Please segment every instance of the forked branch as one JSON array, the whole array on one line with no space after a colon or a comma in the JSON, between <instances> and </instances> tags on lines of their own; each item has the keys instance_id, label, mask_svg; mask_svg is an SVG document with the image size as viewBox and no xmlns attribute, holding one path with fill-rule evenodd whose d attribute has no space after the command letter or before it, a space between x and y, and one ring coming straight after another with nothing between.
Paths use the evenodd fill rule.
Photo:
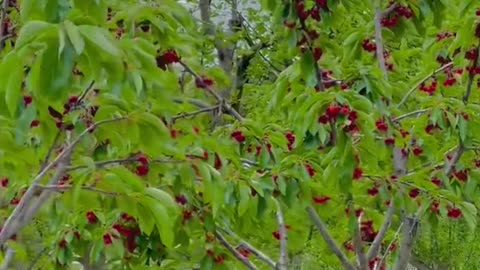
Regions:
<instances>
[{"instance_id":1,"label":"forked branch","mask_svg":"<svg viewBox=\"0 0 480 270\"><path fill-rule=\"evenodd\" d=\"M346 256L341 250L338 246L335 241L330 235L328 232L328 230L321 220L316 211L312 206L307 206L306 210L310 218L331 250L340 261L345 269L350 270L355 270L355 267L351 264Z\"/></svg>"}]
</instances>

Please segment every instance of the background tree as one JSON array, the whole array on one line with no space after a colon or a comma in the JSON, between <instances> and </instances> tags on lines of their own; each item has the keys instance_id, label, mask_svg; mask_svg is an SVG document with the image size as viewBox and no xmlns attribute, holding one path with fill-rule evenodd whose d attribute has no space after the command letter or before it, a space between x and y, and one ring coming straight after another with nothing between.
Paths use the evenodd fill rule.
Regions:
<instances>
[{"instance_id":1,"label":"background tree","mask_svg":"<svg viewBox=\"0 0 480 270\"><path fill-rule=\"evenodd\" d=\"M174 1L54 0L3 0L0 21L0 200L2 269L191 269L407 269L477 269L477 212L480 174L479 141L474 135L480 129L479 84L480 8L473 0L417 1L322 0L264 1L245 9L235 0L220 3L201 0L189 3L200 13L197 21L183 4ZM220 10L229 14L225 24L217 25L213 16Z\"/></svg>"}]
</instances>

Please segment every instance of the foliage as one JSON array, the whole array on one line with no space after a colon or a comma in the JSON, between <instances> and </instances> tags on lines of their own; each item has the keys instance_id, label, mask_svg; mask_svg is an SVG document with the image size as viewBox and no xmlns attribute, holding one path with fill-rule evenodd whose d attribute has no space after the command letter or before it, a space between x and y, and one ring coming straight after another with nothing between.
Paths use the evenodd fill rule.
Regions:
<instances>
[{"instance_id":1,"label":"foliage","mask_svg":"<svg viewBox=\"0 0 480 270\"><path fill-rule=\"evenodd\" d=\"M0 59L0 204L2 259L13 269L72 269L81 264L87 269L98 266L107 269L269 269L277 265L278 269L403 269L408 263L419 267L452 267L456 269L477 269L478 262L471 261L477 250L480 162L478 155L480 123L479 89L480 8L474 0L410 0L406 1L328 0L262 1L258 10L240 11L233 0L229 30L213 27L208 14L215 8L199 0L202 21L195 20L185 6L174 1L56 0L5 0L0 35L3 44Z\"/></svg>"}]
</instances>

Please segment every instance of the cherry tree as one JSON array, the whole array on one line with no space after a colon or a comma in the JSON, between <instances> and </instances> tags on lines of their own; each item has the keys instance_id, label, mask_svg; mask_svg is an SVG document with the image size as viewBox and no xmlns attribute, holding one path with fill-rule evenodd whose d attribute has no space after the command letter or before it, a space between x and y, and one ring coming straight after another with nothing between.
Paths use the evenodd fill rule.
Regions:
<instances>
[{"instance_id":1,"label":"cherry tree","mask_svg":"<svg viewBox=\"0 0 480 270\"><path fill-rule=\"evenodd\" d=\"M135 269L145 267L168 269L346 269L357 270L406 269L410 265L419 269L468 268L467 262L476 254L478 183L480 176L479 140L474 137L479 129L479 92L480 6L472 0L435 1L429 0L376 1L362 0L263 0L249 8L236 0L219 3L206 0L192 2L200 18L195 18L184 5L174 1L56 0L3 0L0 21L0 245L3 262L0 269ZM229 13L225 24L215 24L218 10ZM463 257L454 258L445 250L459 250ZM468 253L460 251L468 243ZM428 256L434 250L441 256Z\"/></svg>"}]
</instances>

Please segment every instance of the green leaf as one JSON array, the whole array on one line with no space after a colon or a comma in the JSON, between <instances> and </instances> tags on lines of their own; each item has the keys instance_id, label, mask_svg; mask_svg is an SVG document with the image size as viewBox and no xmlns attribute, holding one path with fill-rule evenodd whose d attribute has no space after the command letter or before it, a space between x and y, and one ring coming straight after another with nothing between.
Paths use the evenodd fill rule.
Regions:
<instances>
[{"instance_id":1,"label":"green leaf","mask_svg":"<svg viewBox=\"0 0 480 270\"><path fill-rule=\"evenodd\" d=\"M301 57L300 64L301 72L306 83L306 87L314 87L317 83L317 78L315 68L314 59L312 53L309 51L304 53Z\"/></svg>"},{"instance_id":2,"label":"green leaf","mask_svg":"<svg viewBox=\"0 0 480 270\"><path fill-rule=\"evenodd\" d=\"M165 207L154 199L150 197L145 197L141 199L144 206L149 208L155 220L155 224L160 234L162 242L168 248L173 248L174 244L173 221L169 216L167 211Z\"/></svg>"},{"instance_id":3,"label":"green leaf","mask_svg":"<svg viewBox=\"0 0 480 270\"><path fill-rule=\"evenodd\" d=\"M467 224L472 231L475 230L477 223L477 211L476 207L472 204L468 202L462 202L460 205L462 212L464 218L467 223Z\"/></svg>"},{"instance_id":4,"label":"green leaf","mask_svg":"<svg viewBox=\"0 0 480 270\"><path fill-rule=\"evenodd\" d=\"M144 185L141 178L137 176L137 175L133 173L125 167L121 166L112 169L111 172L116 174L122 181L124 183L128 185L130 192L143 192L144 190Z\"/></svg>"},{"instance_id":5,"label":"green leaf","mask_svg":"<svg viewBox=\"0 0 480 270\"><path fill-rule=\"evenodd\" d=\"M244 215L248 209L250 198L250 189L248 186L244 185L242 185L239 190L239 194L240 198L238 205L238 214L240 217Z\"/></svg>"},{"instance_id":6,"label":"green leaf","mask_svg":"<svg viewBox=\"0 0 480 270\"><path fill-rule=\"evenodd\" d=\"M175 201L171 195L163 190L156 188L152 187L148 187L145 189L145 193L155 199L162 203L165 206L171 209L177 209L177 205Z\"/></svg>"},{"instance_id":7,"label":"green leaf","mask_svg":"<svg viewBox=\"0 0 480 270\"><path fill-rule=\"evenodd\" d=\"M18 37L15 44L15 49L19 50L24 46L30 44L42 34L50 30L54 30L58 27L55 25L44 21L32 20L27 23L21 27Z\"/></svg>"},{"instance_id":8,"label":"green leaf","mask_svg":"<svg viewBox=\"0 0 480 270\"><path fill-rule=\"evenodd\" d=\"M77 26L80 32L84 37L86 39L93 43L98 49L103 51L115 57L122 57L122 53L119 47L114 39L110 35L106 30L98 27L87 25Z\"/></svg>"},{"instance_id":9,"label":"green leaf","mask_svg":"<svg viewBox=\"0 0 480 270\"><path fill-rule=\"evenodd\" d=\"M76 25L74 25L71 21L67 20L65 22L64 20L64 25L67 35L69 39L76 51L77 55L81 55L85 47L85 43L83 38L81 34Z\"/></svg>"},{"instance_id":10,"label":"green leaf","mask_svg":"<svg viewBox=\"0 0 480 270\"><path fill-rule=\"evenodd\" d=\"M459 117L458 122L459 131L461 142L464 142L467 136L468 132L467 128L468 126L468 122L463 117Z\"/></svg>"},{"instance_id":11,"label":"green leaf","mask_svg":"<svg viewBox=\"0 0 480 270\"><path fill-rule=\"evenodd\" d=\"M18 106L20 102L22 81L23 77L23 62L14 55L11 60L17 62L9 64L8 77L8 82L6 86L5 101L8 109L12 118L15 114Z\"/></svg>"},{"instance_id":12,"label":"green leaf","mask_svg":"<svg viewBox=\"0 0 480 270\"><path fill-rule=\"evenodd\" d=\"M147 235L151 234L155 225L155 221L149 209L144 206L140 204L139 206L138 204L138 220L141 231Z\"/></svg>"}]
</instances>

